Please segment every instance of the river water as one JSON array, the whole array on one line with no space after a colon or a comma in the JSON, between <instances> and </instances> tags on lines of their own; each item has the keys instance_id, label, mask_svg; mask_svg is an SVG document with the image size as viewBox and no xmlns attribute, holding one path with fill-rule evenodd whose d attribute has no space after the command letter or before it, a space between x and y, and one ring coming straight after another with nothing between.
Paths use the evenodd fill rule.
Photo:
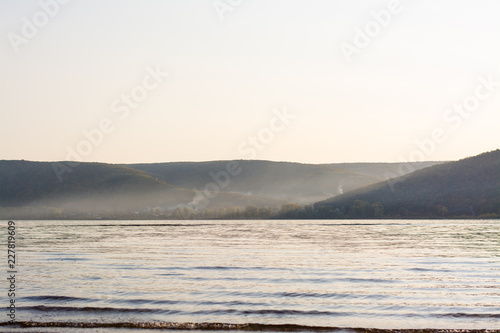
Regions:
<instances>
[{"instance_id":1,"label":"river water","mask_svg":"<svg viewBox=\"0 0 500 333\"><path fill-rule=\"evenodd\" d=\"M188 321L194 329L204 329L201 323L266 324L261 329L282 330L285 324L295 324L297 329L320 326L336 330L343 328L417 329L422 328L471 329L500 329L500 220L365 220L145 221L90 221L16 221L16 321L25 323L0 327L14 331L64 331L73 326L100 327L97 331L139 331L154 327L174 328ZM0 301L8 307L8 280ZM1 238L3 248L7 248L7 220ZM8 271L6 254L4 272ZM10 319L3 314L2 323Z\"/></svg>"}]
</instances>

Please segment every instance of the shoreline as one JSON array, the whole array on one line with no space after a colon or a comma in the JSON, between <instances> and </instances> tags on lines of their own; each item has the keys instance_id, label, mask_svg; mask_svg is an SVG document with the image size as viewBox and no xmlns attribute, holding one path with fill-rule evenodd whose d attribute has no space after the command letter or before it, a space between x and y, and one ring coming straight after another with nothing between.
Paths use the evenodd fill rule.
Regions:
<instances>
[{"instance_id":1,"label":"shoreline","mask_svg":"<svg viewBox=\"0 0 500 333\"><path fill-rule=\"evenodd\" d=\"M248 323L244 324L216 323L203 322L199 323L189 322L180 323L176 322L128 322L106 323L76 322L47 322L17 321L14 323L2 322L0 326L15 328L73 328L86 329L91 328L114 329L135 329L177 331L222 331L283 332L342 332L365 333L500 333L500 329L450 329L436 328L414 329L382 328L368 328L317 326L312 326L292 324L268 324Z\"/></svg>"}]
</instances>

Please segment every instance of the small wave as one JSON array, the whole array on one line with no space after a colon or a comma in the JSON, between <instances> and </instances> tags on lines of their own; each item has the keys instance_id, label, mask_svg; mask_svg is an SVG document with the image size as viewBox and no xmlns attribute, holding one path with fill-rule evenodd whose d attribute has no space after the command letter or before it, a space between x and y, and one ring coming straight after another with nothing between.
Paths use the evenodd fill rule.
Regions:
<instances>
[{"instance_id":1,"label":"small wave","mask_svg":"<svg viewBox=\"0 0 500 333\"><path fill-rule=\"evenodd\" d=\"M222 309L218 310L209 310L195 311L190 314L197 315L204 315L227 314L250 315L286 315L319 316L352 316L354 313L346 312L320 311L314 310L307 311L301 310L290 310L286 309L282 310L274 309L263 309L249 310L227 309Z\"/></svg>"},{"instance_id":2,"label":"small wave","mask_svg":"<svg viewBox=\"0 0 500 333\"><path fill-rule=\"evenodd\" d=\"M334 280L337 281L363 283L397 283L400 281L386 279L366 278L339 278L335 279L329 279L330 281Z\"/></svg>"},{"instance_id":3,"label":"small wave","mask_svg":"<svg viewBox=\"0 0 500 333\"><path fill-rule=\"evenodd\" d=\"M410 268L405 270L408 271L425 272L436 272L443 273L456 272L456 270L442 269L423 268L420 267L416 267L414 268Z\"/></svg>"},{"instance_id":4,"label":"small wave","mask_svg":"<svg viewBox=\"0 0 500 333\"><path fill-rule=\"evenodd\" d=\"M266 305L262 302L258 302L236 301L208 301L180 300L165 300L143 299L118 299L116 300L107 300L108 303L119 304L145 304L168 305L180 304L201 305L205 305L216 306L220 305L225 306L261 306Z\"/></svg>"},{"instance_id":5,"label":"small wave","mask_svg":"<svg viewBox=\"0 0 500 333\"><path fill-rule=\"evenodd\" d=\"M148 227L146 226L153 227L166 227L164 226L171 227L179 227L177 226L186 227L195 227L211 225L212 224L190 224L168 223L161 223L159 224L97 224L77 225L73 225L69 226L72 228L75 227ZM65 226L64 224L63 227Z\"/></svg>"},{"instance_id":6,"label":"small wave","mask_svg":"<svg viewBox=\"0 0 500 333\"><path fill-rule=\"evenodd\" d=\"M167 304L169 305L183 303L182 301L168 300L163 300L143 299L117 299L115 300L107 300L108 303L119 304L124 304L122 303L129 304L135 304L133 305L142 304Z\"/></svg>"},{"instance_id":7,"label":"small wave","mask_svg":"<svg viewBox=\"0 0 500 333\"><path fill-rule=\"evenodd\" d=\"M500 318L500 313L447 313L443 314L438 314L432 315L435 317L445 317L466 318Z\"/></svg>"},{"instance_id":8,"label":"small wave","mask_svg":"<svg viewBox=\"0 0 500 333\"><path fill-rule=\"evenodd\" d=\"M60 296L54 295L56 296L46 295L41 295L39 296L31 296L23 297L22 300L29 301L45 301L66 302L84 302L95 301L94 299L65 296Z\"/></svg>"},{"instance_id":9,"label":"small wave","mask_svg":"<svg viewBox=\"0 0 500 333\"><path fill-rule=\"evenodd\" d=\"M24 310L36 311L41 312L85 312L108 313L151 313L172 314L176 314L181 311L175 310L158 309L136 308L125 308L103 307L82 307L60 306L52 306L38 305L36 306L19 307L19 309Z\"/></svg>"},{"instance_id":10,"label":"small wave","mask_svg":"<svg viewBox=\"0 0 500 333\"><path fill-rule=\"evenodd\" d=\"M389 297L388 295L376 294L364 294L332 293L310 293L288 292L283 292L274 294L278 297L302 298L321 298L344 299L385 299Z\"/></svg>"},{"instance_id":11,"label":"small wave","mask_svg":"<svg viewBox=\"0 0 500 333\"><path fill-rule=\"evenodd\" d=\"M56 258L49 258L46 260L51 261L87 261L92 260L87 258L68 257L58 257Z\"/></svg>"},{"instance_id":12,"label":"small wave","mask_svg":"<svg viewBox=\"0 0 500 333\"><path fill-rule=\"evenodd\" d=\"M365 333L450 333L500 333L500 330L482 329L390 329L364 328L357 328L326 326L313 326L289 324L266 324L250 323L242 324L220 323L201 323L153 322L122 322L112 323L68 322L41 322L25 321L12 324L6 322L0 323L0 326L17 326L23 328L43 327L76 328L117 328L140 329L188 330L215 331L241 331L286 332L342 332Z\"/></svg>"},{"instance_id":13,"label":"small wave","mask_svg":"<svg viewBox=\"0 0 500 333\"><path fill-rule=\"evenodd\" d=\"M38 305L34 306L21 307L18 309L41 312L79 312L108 313L128 313L137 314L141 313L162 314L180 314L186 312L179 310L158 309L146 308L128 308L106 307L83 307L61 306L53 306ZM260 309L250 310L228 309L214 309L212 310L202 310L188 312L192 315L204 315L227 314L250 315L256 314L259 315L291 315L314 316L349 316L353 313L345 312L321 311L311 310L311 311L280 309Z\"/></svg>"},{"instance_id":14,"label":"small wave","mask_svg":"<svg viewBox=\"0 0 500 333\"><path fill-rule=\"evenodd\" d=\"M246 267L228 266L196 266L191 268L191 269L202 270L253 270L257 268L253 267Z\"/></svg>"},{"instance_id":15,"label":"small wave","mask_svg":"<svg viewBox=\"0 0 500 333\"><path fill-rule=\"evenodd\" d=\"M188 271L197 270L234 270L255 271L287 271L290 269L272 267L252 266L245 267L235 266L199 266L187 267L173 266L168 267L160 267L157 269L166 270L184 270Z\"/></svg>"}]
</instances>

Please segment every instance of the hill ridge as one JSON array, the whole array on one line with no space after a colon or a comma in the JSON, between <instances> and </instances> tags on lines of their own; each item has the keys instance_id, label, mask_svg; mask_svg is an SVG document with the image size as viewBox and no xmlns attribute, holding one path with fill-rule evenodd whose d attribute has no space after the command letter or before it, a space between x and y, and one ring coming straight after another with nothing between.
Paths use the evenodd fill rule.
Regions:
<instances>
[{"instance_id":1,"label":"hill ridge","mask_svg":"<svg viewBox=\"0 0 500 333\"><path fill-rule=\"evenodd\" d=\"M393 179L348 192L342 195L315 203L319 215L325 217L340 217L351 218L374 217L440 217L489 215L496 216L500 214L500 149L452 162L448 162L419 170L402 177Z\"/></svg>"}]
</instances>

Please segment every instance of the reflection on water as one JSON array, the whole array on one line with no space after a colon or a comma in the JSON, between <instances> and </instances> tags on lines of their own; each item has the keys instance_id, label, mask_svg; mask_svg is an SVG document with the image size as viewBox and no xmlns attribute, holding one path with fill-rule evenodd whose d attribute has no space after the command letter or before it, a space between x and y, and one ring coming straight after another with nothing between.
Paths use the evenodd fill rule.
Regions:
<instances>
[{"instance_id":1,"label":"reflection on water","mask_svg":"<svg viewBox=\"0 0 500 333\"><path fill-rule=\"evenodd\" d=\"M372 221L315 221L18 221L19 286L17 319L21 321L48 322L59 321L86 323L175 322L201 322L283 324L340 327L415 328L500 328L500 229L498 221ZM2 243L6 244L6 235L2 235Z\"/></svg>"}]
</instances>

